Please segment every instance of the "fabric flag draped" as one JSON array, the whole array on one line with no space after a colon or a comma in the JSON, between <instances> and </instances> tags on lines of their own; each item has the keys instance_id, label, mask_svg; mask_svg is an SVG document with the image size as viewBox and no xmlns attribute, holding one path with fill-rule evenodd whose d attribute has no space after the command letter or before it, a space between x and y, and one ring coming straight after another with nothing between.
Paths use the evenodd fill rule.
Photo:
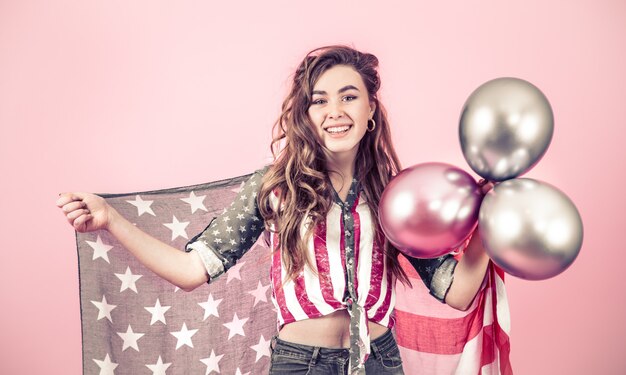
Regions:
<instances>
[{"instance_id":1,"label":"fabric flag draped","mask_svg":"<svg viewBox=\"0 0 626 375\"><path fill-rule=\"evenodd\" d=\"M269 341L276 331L276 314L270 299L269 272L269 251L261 237L245 256L225 274L212 282L199 287L192 292L180 290L145 267L106 231L77 233L83 344L83 374L168 374L263 374L269 371ZM99 194L123 216L144 231L182 251L187 241L206 227L212 218L222 213L233 200L249 175L199 185L163 190L124 194Z\"/></svg>"},{"instance_id":2,"label":"fabric flag draped","mask_svg":"<svg viewBox=\"0 0 626 375\"><path fill-rule=\"evenodd\" d=\"M510 346L509 340L510 324L510 316L504 282L504 272L490 261L487 273L480 290L470 307L465 311L459 311L437 301L431 295L407 259L402 256L400 262L410 279L413 287L407 287L400 282L396 283L396 336L405 369L412 369L414 374L495 375L511 375L512 371L509 358Z\"/></svg>"},{"instance_id":3,"label":"fabric flag draped","mask_svg":"<svg viewBox=\"0 0 626 375\"><path fill-rule=\"evenodd\" d=\"M223 276L188 293L155 275L125 249L106 231L75 233L78 253L84 374L113 375L133 374L162 375L187 374L266 374L269 370L269 341L276 332L276 313L271 302L269 276L270 254L262 235L249 252ZM492 265L480 294L467 312L459 312L438 302L431 296L408 261L401 256L402 265L412 279L413 289L397 283L396 334L407 374L511 374L508 356L508 311L502 273ZM144 231L182 251L188 240L206 227L212 218L224 212L251 174L185 187L124 194L99 194L123 216Z\"/></svg>"}]
</instances>

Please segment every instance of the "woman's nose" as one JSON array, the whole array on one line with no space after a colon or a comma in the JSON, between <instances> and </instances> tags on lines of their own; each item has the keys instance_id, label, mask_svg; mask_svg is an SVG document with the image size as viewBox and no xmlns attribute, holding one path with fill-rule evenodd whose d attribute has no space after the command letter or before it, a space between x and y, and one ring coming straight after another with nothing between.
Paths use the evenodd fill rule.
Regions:
<instances>
[{"instance_id":1,"label":"woman's nose","mask_svg":"<svg viewBox=\"0 0 626 375\"><path fill-rule=\"evenodd\" d=\"M332 118L338 118L342 116L343 116L343 110L340 103L331 103L328 108L329 112L328 111L328 116Z\"/></svg>"}]
</instances>

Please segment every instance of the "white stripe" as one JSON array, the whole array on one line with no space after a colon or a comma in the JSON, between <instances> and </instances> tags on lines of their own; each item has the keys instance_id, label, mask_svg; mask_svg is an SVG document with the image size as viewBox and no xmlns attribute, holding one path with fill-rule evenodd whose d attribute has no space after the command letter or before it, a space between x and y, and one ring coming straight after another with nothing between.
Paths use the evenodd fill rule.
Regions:
<instances>
[{"instance_id":1,"label":"white stripe","mask_svg":"<svg viewBox=\"0 0 626 375\"><path fill-rule=\"evenodd\" d=\"M371 276L372 272L372 257L373 243L372 220L368 207L358 206L356 210L360 220L359 253L357 275L359 285L357 291L358 303L364 307L370 291Z\"/></svg>"},{"instance_id":2,"label":"white stripe","mask_svg":"<svg viewBox=\"0 0 626 375\"><path fill-rule=\"evenodd\" d=\"M454 374L456 375L477 374L480 370L481 354L483 338L483 329L472 339L465 344L458 365Z\"/></svg>"},{"instance_id":3,"label":"white stripe","mask_svg":"<svg viewBox=\"0 0 626 375\"><path fill-rule=\"evenodd\" d=\"M290 282L285 283L283 289L285 297L286 304L289 311L293 316L296 321L303 320L308 318L308 316L302 308L299 302L295 292L295 284L293 280L288 281ZM286 280L286 275L285 266L281 258L281 280Z\"/></svg>"},{"instance_id":4,"label":"white stripe","mask_svg":"<svg viewBox=\"0 0 626 375\"><path fill-rule=\"evenodd\" d=\"M334 298L338 301L342 301L344 293L346 287L344 270L342 264L340 246L340 240L343 234L341 230L340 222L342 213L340 208L335 204L333 204L327 216L326 223L326 239L325 239L328 255L330 276L334 292Z\"/></svg>"},{"instance_id":5,"label":"white stripe","mask_svg":"<svg viewBox=\"0 0 626 375\"><path fill-rule=\"evenodd\" d=\"M295 291L295 285L292 279L289 282L284 284L283 289L284 296L288 311L291 313L296 321L301 320L309 318L300 305L297 298ZM282 257L279 252L274 255L280 257L281 269L281 282L286 279L286 269ZM276 303L277 308L279 317L284 321L280 315L280 309ZM272 240L272 249L274 249L274 243ZM275 230L273 224L272 226L272 230Z\"/></svg>"},{"instance_id":6,"label":"white stripe","mask_svg":"<svg viewBox=\"0 0 626 375\"><path fill-rule=\"evenodd\" d=\"M511 325L510 314L507 296L504 282L496 272L494 272L495 276L496 283L497 303L496 307L497 319L499 324L502 330L508 335L510 334Z\"/></svg>"},{"instance_id":7,"label":"white stripe","mask_svg":"<svg viewBox=\"0 0 626 375\"><path fill-rule=\"evenodd\" d=\"M279 327L283 325L285 322L284 318L281 313L281 310L277 301L275 297L274 284L272 279L270 283L272 290L272 301L277 312ZM271 224L270 227L272 231L270 234L270 241L271 261L271 265L274 265L274 256L280 256L280 253L274 255L273 250L275 247L274 235L273 232L275 228L274 224Z\"/></svg>"},{"instance_id":8,"label":"white stripe","mask_svg":"<svg viewBox=\"0 0 626 375\"><path fill-rule=\"evenodd\" d=\"M483 323L483 327L492 324L494 320L493 311L492 293L492 289L490 286L489 288L485 288L484 293L484 306Z\"/></svg>"},{"instance_id":9,"label":"white stripe","mask_svg":"<svg viewBox=\"0 0 626 375\"><path fill-rule=\"evenodd\" d=\"M389 308L383 319L378 323L385 326L389 326L389 321L394 309L396 299L395 288L392 288L391 291L390 301ZM394 282L396 282L395 278L394 277ZM386 273L386 268L385 271Z\"/></svg>"},{"instance_id":10,"label":"white stripe","mask_svg":"<svg viewBox=\"0 0 626 375\"><path fill-rule=\"evenodd\" d=\"M311 268L305 265L304 272L305 289L310 302L324 315L329 314L335 310L324 300L321 288L319 276L316 274L317 270L317 265L314 250L314 233L309 239L306 246L307 254L313 268ZM303 239L306 231L305 222L303 222L300 229L301 237ZM311 223L311 218L307 215L306 223Z\"/></svg>"}]
</instances>

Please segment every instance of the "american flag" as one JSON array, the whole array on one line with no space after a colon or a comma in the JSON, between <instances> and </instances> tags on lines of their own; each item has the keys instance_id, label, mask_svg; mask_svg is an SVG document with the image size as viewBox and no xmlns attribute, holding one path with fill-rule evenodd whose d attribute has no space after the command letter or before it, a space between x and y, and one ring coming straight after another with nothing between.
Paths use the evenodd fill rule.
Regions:
<instances>
[{"instance_id":1,"label":"american flag","mask_svg":"<svg viewBox=\"0 0 626 375\"><path fill-rule=\"evenodd\" d=\"M412 288L398 282L396 286L396 336L405 372L411 374L437 375L441 374L470 375L512 375L512 370L509 358L510 348L510 315L504 281L504 272L490 261L486 276L478 294L467 311L459 311L437 301L431 295L407 259L401 256L400 263L411 279Z\"/></svg>"},{"instance_id":2,"label":"american flag","mask_svg":"<svg viewBox=\"0 0 626 375\"><path fill-rule=\"evenodd\" d=\"M261 236L245 256L225 274L191 292L180 290L145 267L125 249L106 230L77 234L79 266L84 374L116 375L131 374L163 375L184 374L263 374L269 371L269 341L276 331L276 314L270 299L269 268L269 252ZM199 185L170 189L124 194L99 194L123 216L147 233L181 250L190 238L203 230L212 218L222 213L233 200L249 175Z\"/></svg>"},{"instance_id":3,"label":"american flag","mask_svg":"<svg viewBox=\"0 0 626 375\"><path fill-rule=\"evenodd\" d=\"M83 373L105 375L142 374L153 375L196 374L267 374L269 370L269 341L276 332L276 313L270 300L269 253L262 236L245 256L223 276L188 293L181 290L148 270L105 230L86 233L76 233L79 267L83 353ZM397 283L396 322L395 333L399 344L406 374L512 374L509 361L509 315L502 272L491 263L481 291L468 311L460 312L435 300L408 261L401 256L401 264L412 280L413 289ZM251 174L187 187L123 194L99 194L122 215L144 231L182 251L189 239L204 229L211 219L225 211Z\"/></svg>"}]
</instances>

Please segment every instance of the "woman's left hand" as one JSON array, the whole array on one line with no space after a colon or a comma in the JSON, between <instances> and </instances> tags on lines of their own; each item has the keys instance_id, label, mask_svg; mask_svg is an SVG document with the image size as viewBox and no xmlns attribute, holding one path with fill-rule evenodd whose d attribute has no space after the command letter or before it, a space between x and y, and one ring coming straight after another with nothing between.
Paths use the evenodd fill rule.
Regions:
<instances>
[{"instance_id":1,"label":"woman's left hand","mask_svg":"<svg viewBox=\"0 0 626 375\"><path fill-rule=\"evenodd\" d=\"M478 183L478 185L481 189L481 194L482 192L483 196L487 194L490 190L494 188L495 184L494 182L489 181L485 179L481 179Z\"/></svg>"}]
</instances>

